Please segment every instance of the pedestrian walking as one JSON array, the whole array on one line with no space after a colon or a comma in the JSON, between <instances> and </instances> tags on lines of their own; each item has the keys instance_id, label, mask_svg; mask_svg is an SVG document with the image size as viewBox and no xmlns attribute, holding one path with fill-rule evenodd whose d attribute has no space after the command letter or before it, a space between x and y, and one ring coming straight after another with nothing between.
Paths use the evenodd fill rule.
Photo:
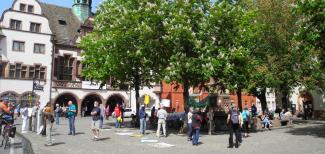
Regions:
<instances>
[{"instance_id":1,"label":"pedestrian walking","mask_svg":"<svg viewBox=\"0 0 325 154\"><path fill-rule=\"evenodd\" d=\"M28 119L28 110L27 105L24 105L22 109L20 110L22 118L22 133L27 133L28 131L27 125Z\"/></svg>"},{"instance_id":2,"label":"pedestrian walking","mask_svg":"<svg viewBox=\"0 0 325 154\"><path fill-rule=\"evenodd\" d=\"M145 134L146 126L146 116L145 107L146 106L142 105L139 111L140 126L140 132L141 134Z\"/></svg>"},{"instance_id":3,"label":"pedestrian walking","mask_svg":"<svg viewBox=\"0 0 325 154\"><path fill-rule=\"evenodd\" d=\"M209 125L209 135L211 135L213 131L214 127L213 129L214 123L214 112L213 108L210 108L209 112L207 114Z\"/></svg>"},{"instance_id":4,"label":"pedestrian walking","mask_svg":"<svg viewBox=\"0 0 325 154\"><path fill-rule=\"evenodd\" d=\"M43 114L45 119L45 123L44 123L46 130L47 137L46 140L47 143L44 145L49 146L53 145L52 140L52 134L53 124L55 120L54 121L53 111L51 105L51 103L46 103L48 104L44 107L43 112Z\"/></svg>"},{"instance_id":5,"label":"pedestrian walking","mask_svg":"<svg viewBox=\"0 0 325 154\"><path fill-rule=\"evenodd\" d=\"M165 137L167 137L166 132L166 122L167 114L166 110L165 110L163 105L161 105L161 106L157 113L158 121L157 135L157 137L160 137L160 130L162 126L163 129L163 133Z\"/></svg>"},{"instance_id":6,"label":"pedestrian walking","mask_svg":"<svg viewBox=\"0 0 325 154\"><path fill-rule=\"evenodd\" d=\"M103 126L105 114L105 108L103 104L100 104L100 108L99 106L100 110L100 123L99 128L102 129L103 129Z\"/></svg>"},{"instance_id":7,"label":"pedestrian walking","mask_svg":"<svg viewBox=\"0 0 325 154\"><path fill-rule=\"evenodd\" d=\"M241 115L237 108L234 105L228 114L227 123L229 127L229 146L227 147L232 148L233 148L233 135L235 132L235 139L236 137L235 146L237 148L239 147L240 137L240 129L242 125L242 122L240 117Z\"/></svg>"},{"instance_id":8,"label":"pedestrian walking","mask_svg":"<svg viewBox=\"0 0 325 154\"><path fill-rule=\"evenodd\" d=\"M94 103L94 108L92 110L91 114L92 118L92 122L91 129L93 133L94 137L93 140L96 141L99 137L100 122L101 110L98 106L99 104L96 100Z\"/></svg>"},{"instance_id":9,"label":"pedestrian walking","mask_svg":"<svg viewBox=\"0 0 325 154\"><path fill-rule=\"evenodd\" d=\"M67 135L72 135L74 136L76 131L75 130L75 118L77 111L76 112L76 107L71 100L70 102L69 100L68 105L69 105L67 109L67 114L69 121L69 134Z\"/></svg>"},{"instance_id":10,"label":"pedestrian walking","mask_svg":"<svg viewBox=\"0 0 325 154\"><path fill-rule=\"evenodd\" d=\"M188 118L187 121L188 132L187 133L188 137L188 141L191 141L192 139L192 117L193 113L192 115L193 109L194 108L190 107L189 110L187 117Z\"/></svg>"},{"instance_id":11,"label":"pedestrian walking","mask_svg":"<svg viewBox=\"0 0 325 154\"><path fill-rule=\"evenodd\" d=\"M201 116L198 112L199 112L199 107L198 109L197 107L193 113L192 118L192 144L193 146L197 146L199 142L200 128L203 121L203 120Z\"/></svg>"},{"instance_id":12,"label":"pedestrian walking","mask_svg":"<svg viewBox=\"0 0 325 154\"><path fill-rule=\"evenodd\" d=\"M60 104L56 104L55 113L55 117L56 125L59 125L60 118L61 112L62 111L60 106L58 105Z\"/></svg>"},{"instance_id":13,"label":"pedestrian walking","mask_svg":"<svg viewBox=\"0 0 325 154\"><path fill-rule=\"evenodd\" d=\"M249 112L247 107L246 106L242 112L243 123L244 137L248 137L249 130L250 124L250 112Z\"/></svg>"}]
</instances>

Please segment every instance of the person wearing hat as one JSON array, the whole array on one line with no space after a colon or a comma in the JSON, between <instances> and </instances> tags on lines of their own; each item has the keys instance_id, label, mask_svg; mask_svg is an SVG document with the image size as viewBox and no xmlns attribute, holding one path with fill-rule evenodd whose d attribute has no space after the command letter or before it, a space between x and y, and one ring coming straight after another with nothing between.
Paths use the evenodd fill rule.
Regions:
<instances>
[{"instance_id":1,"label":"person wearing hat","mask_svg":"<svg viewBox=\"0 0 325 154\"><path fill-rule=\"evenodd\" d=\"M146 126L146 117L145 106L143 105L141 105L139 112L140 126L140 132L141 134L145 134Z\"/></svg>"}]
</instances>

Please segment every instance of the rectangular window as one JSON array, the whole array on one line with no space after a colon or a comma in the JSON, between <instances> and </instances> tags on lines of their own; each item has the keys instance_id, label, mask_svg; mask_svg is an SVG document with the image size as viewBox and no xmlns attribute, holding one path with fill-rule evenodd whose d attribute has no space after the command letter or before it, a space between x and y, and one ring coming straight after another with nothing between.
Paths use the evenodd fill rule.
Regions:
<instances>
[{"instance_id":1,"label":"rectangular window","mask_svg":"<svg viewBox=\"0 0 325 154\"><path fill-rule=\"evenodd\" d=\"M34 11L34 6L30 5L28 5L28 11L29 13L33 13Z\"/></svg>"},{"instance_id":2,"label":"rectangular window","mask_svg":"<svg viewBox=\"0 0 325 154\"><path fill-rule=\"evenodd\" d=\"M20 11L26 12L26 5L21 3L20 6Z\"/></svg>"},{"instance_id":3,"label":"rectangular window","mask_svg":"<svg viewBox=\"0 0 325 154\"><path fill-rule=\"evenodd\" d=\"M22 66L21 73L21 78L26 79L27 77L27 66Z\"/></svg>"},{"instance_id":4,"label":"rectangular window","mask_svg":"<svg viewBox=\"0 0 325 154\"><path fill-rule=\"evenodd\" d=\"M15 78L15 73L16 69L14 68L17 66L13 65L10 65L9 68L9 78Z\"/></svg>"},{"instance_id":5,"label":"rectangular window","mask_svg":"<svg viewBox=\"0 0 325 154\"><path fill-rule=\"evenodd\" d=\"M29 67L29 78L32 79L33 79L35 74L35 70L34 67L30 66L32 67Z\"/></svg>"},{"instance_id":6,"label":"rectangular window","mask_svg":"<svg viewBox=\"0 0 325 154\"><path fill-rule=\"evenodd\" d=\"M21 21L12 19L10 21L10 28L12 29L21 30Z\"/></svg>"},{"instance_id":7,"label":"rectangular window","mask_svg":"<svg viewBox=\"0 0 325 154\"><path fill-rule=\"evenodd\" d=\"M36 65L35 68L35 78L38 79L40 78L40 65Z\"/></svg>"},{"instance_id":8,"label":"rectangular window","mask_svg":"<svg viewBox=\"0 0 325 154\"><path fill-rule=\"evenodd\" d=\"M31 32L35 32L39 33L41 30L41 24L35 23L31 23L30 26L30 30Z\"/></svg>"},{"instance_id":9,"label":"rectangular window","mask_svg":"<svg viewBox=\"0 0 325 154\"><path fill-rule=\"evenodd\" d=\"M23 52L24 50L24 42L18 41L13 41L12 51L13 50L14 51L18 51Z\"/></svg>"},{"instance_id":10,"label":"rectangular window","mask_svg":"<svg viewBox=\"0 0 325 154\"><path fill-rule=\"evenodd\" d=\"M46 67L45 69L45 67L41 67L40 74L40 78L41 80L45 80Z\"/></svg>"},{"instance_id":11,"label":"rectangular window","mask_svg":"<svg viewBox=\"0 0 325 154\"><path fill-rule=\"evenodd\" d=\"M15 78L18 79L22 78L21 77L21 64L16 64Z\"/></svg>"},{"instance_id":12,"label":"rectangular window","mask_svg":"<svg viewBox=\"0 0 325 154\"><path fill-rule=\"evenodd\" d=\"M34 46L34 53L45 53L45 44L39 44L35 43Z\"/></svg>"}]
</instances>

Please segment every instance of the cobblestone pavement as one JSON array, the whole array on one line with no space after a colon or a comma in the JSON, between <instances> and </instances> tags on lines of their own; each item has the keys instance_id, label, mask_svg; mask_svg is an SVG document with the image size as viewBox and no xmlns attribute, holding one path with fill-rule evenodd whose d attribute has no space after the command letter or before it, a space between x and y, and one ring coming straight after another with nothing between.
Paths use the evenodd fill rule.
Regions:
<instances>
[{"instance_id":1,"label":"cobblestone pavement","mask_svg":"<svg viewBox=\"0 0 325 154\"><path fill-rule=\"evenodd\" d=\"M228 134L221 133L217 135L210 136L205 133L201 133L200 140L201 144L198 146L192 146L190 142L187 141L185 135L170 134L167 138L157 138L154 131L147 131L147 134L143 137L138 136L138 129L126 128L117 129L105 124L106 129L100 131L100 135L101 139L98 141L92 141L91 138L92 138L90 130L90 118L76 118L76 124L77 136L68 136L68 122L65 118L61 120L62 124L54 127L54 145L50 147L44 146L46 138L40 136L35 134L23 134L32 142L32 146L35 154L71 154L94 153L117 154L171 154L175 153L180 154L203 153L207 154L224 153L268 153L273 154L290 153L299 154L314 153L325 154L325 122L306 123L302 121L297 124L292 128L276 129L269 131L255 133L251 133L249 138L243 138L243 142L239 148L228 149ZM159 141L157 143L141 143L141 140L147 142Z\"/></svg>"}]
</instances>

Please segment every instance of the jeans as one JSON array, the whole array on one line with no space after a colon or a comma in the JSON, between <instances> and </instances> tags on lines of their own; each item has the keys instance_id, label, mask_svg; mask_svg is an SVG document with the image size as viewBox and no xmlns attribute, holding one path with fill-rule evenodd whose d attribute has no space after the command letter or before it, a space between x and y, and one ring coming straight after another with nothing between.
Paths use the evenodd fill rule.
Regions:
<instances>
[{"instance_id":1,"label":"jeans","mask_svg":"<svg viewBox=\"0 0 325 154\"><path fill-rule=\"evenodd\" d=\"M187 135L188 135L188 139L192 139L192 123L187 123L188 130Z\"/></svg>"},{"instance_id":2,"label":"jeans","mask_svg":"<svg viewBox=\"0 0 325 154\"><path fill-rule=\"evenodd\" d=\"M198 145L199 136L200 134L200 128L195 128L193 129L192 142L193 145Z\"/></svg>"},{"instance_id":3,"label":"jeans","mask_svg":"<svg viewBox=\"0 0 325 154\"><path fill-rule=\"evenodd\" d=\"M56 120L55 118L56 124L56 125L60 125L59 124L60 113L58 111L56 114L55 112L55 116Z\"/></svg>"},{"instance_id":4,"label":"jeans","mask_svg":"<svg viewBox=\"0 0 325 154\"><path fill-rule=\"evenodd\" d=\"M121 123L118 121L118 118L115 118L115 126L116 128L120 128L121 127Z\"/></svg>"},{"instance_id":5,"label":"jeans","mask_svg":"<svg viewBox=\"0 0 325 154\"><path fill-rule=\"evenodd\" d=\"M101 130L103 126L103 122L104 118L103 116L100 116L100 122L99 127Z\"/></svg>"},{"instance_id":6,"label":"jeans","mask_svg":"<svg viewBox=\"0 0 325 154\"><path fill-rule=\"evenodd\" d=\"M75 135L75 116L71 116L70 118L69 116L69 134L71 134Z\"/></svg>"},{"instance_id":7,"label":"jeans","mask_svg":"<svg viewBox=\"0 0 325 154\"><path fill-rule=\"evenodd\" d=\"M160 135L160 131L162 125L163 128L163 133L165 137L166 135L166 123L165 119L159 119L158 122L157 134L156 134L159 138Z\"/></svg>"},{"instance_id":8,"label":"jeans","mask_svg":"<svg viewBox=\"0 0 325 154\"><path fill-rule=\"evenodd\" d=\"M235 145L236 146L240 145L239 144L240 138L240 128L239 124L231 124L231 128L229 128L230 130L229 142L229 146L232 147L233 145L233 134L235 133L236 140Z\"/></svg>"},{"instance_id":9,"label":"jeans","mask_svg":"<svg viewBox=\"0 0 325 154\"><path fill-rule=\"evenodd\" d=\"M145 134L146 126L146 122L145 118L141 118L143 119L140 119L140 132L141 134Z\"/></svg>"}]
</instances>

